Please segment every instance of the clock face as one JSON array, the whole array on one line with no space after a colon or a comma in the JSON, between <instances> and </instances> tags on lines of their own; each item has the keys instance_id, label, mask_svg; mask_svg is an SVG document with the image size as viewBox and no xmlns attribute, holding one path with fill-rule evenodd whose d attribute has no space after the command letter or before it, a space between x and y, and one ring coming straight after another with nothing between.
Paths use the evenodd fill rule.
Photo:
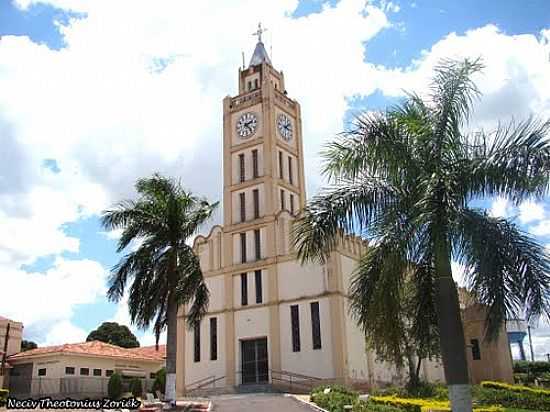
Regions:
<instances>
[{"instance_id":1,"label":"clock face","mask_svg":"<svg viewBox=\"0 0 550 412\"><path fill-rule=\"evenodd\" d=\"M258 122L255 113L248 112L241 115L237 122L236 126L236 130L239 136L244 139L251 137L256 132Z\"/></svg>"},{"instance_id":2,"label":"clock face","mask_svg":"<svg viewBox=\"0 0 550 412\"><path fill-rule=\"evenodd\" d=\"M292 128L292 124L290 119L287 115L283 114L279 114L278 118L277 119L277 125L279 133L284 140L289 141L292 139L292 135L293 133Z\"/></svg>"}]
</instances>

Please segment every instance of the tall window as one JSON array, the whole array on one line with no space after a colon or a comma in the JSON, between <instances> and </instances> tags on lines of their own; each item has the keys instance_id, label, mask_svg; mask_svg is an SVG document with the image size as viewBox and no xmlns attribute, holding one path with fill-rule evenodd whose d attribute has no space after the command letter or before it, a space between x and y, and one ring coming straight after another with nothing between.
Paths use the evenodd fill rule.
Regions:
<instances>
[{"instance_id":1,"label":"tall window","mask_svg":"<svg viewBox=\"0 0 550 412\"><path fill-rule=\"evenodd\" d=\"M289 183L292 184L293 184L293 168L292 157L290 156L288 156L288 165L289 179Z\"/></svg>"},{"instance_id":2,"label":"tall window","mask_svg":"<svg viewBox=\"0 0 550 412\"><path fill-rule=\"evenodd\" d=\"M256 270L255 273L255 282L256 302L257 304L262 303L263 299L262 292L262 274L261 270Z\"/></svg>"},{"instance_id":3,"label":"tall window","mask_svg":"<svg viewBox=\"0 0 550 412\"><path fill-rule=\"evenodd\" d=\"M260 260L261 258L261 242L260 231L259 229L255 229L254 231L255 245L255 254L256 260Z\"/></svg>"},{"instance_id":4,"label":"tall window","mask_svg":"<svg viewBox=\"0 0 550 412\"><path fill-rule=\"evenodd\" d=\"M319 302L311 302L310 305L312 325L312 335L313 349L321 349L321 336L320 321Z\"/></svg>"},{"instance_id":5,"label":"tall window","mask_svg":"<svg viewBox=\"0 0 550 412\"><path fill-rule=\"evenodd\" d=\"M260 217L259 202L259 190L254 188L253 193L254 213L254 218L256 219Z\"/></svg>"},{"instance_id":6,"label":"tall window","mask_svg":"<svg viewBox=\"0 0 550 412\"><path fill-rule=\"evenodd\" d=\"M299 309L298 305L290 305L291 319L291 324L292 344L292 348L293 352L300 352L300 337L299 314Z\"/></svg>"},{"instance_id":7,"label":"tall window","mask_svg":"<svg viewBox=\"0 0 550 412\"><path fill-rule=\"evenodd\" d=\"M280 150L278 154L279 156L279 177L282 181L283 177L283 154Z\"/></svg>"},{"instance_id":8,"label":"tall window","mask_svg":"<svg viewBox=\"0 0 550 412\"><path fill-rule=\"evenodd\" d=\"M240 233L241 254L241 263L246 263L247 259L246 240L246 233Z\"/></svg>"},{"instance_id":9,"label":"tall window","mask_svg":"<svg viewBox=\"0 0 550 412\"><path fill-rule=\"evenodd\" d=\"M247 306L248 304L248 288L247 277L247 273L241 273L241 305L243 306Z\"/></svg>"},{"instance_id":10,"label":"tall window","mask_svg":"<svg viewBox=\"0 0 550 412\"><path fill-rule=\"evenodd\" d=\"M243 192L239 194L240 204L240 220L241 222L245 222L246 220L246 207L245 196L245 192Z\"/></svg>"},{"instance_id":11,"label":"tall window","mask_svg":"<svg viewBox=\"0 0 550 412\"><path fill-rule=\"evenodd\" d=\"M210 318L210 360L217 360L217 317L212 317L214 318Z\"/></svg>"},{"instance_id":12,"label":"tall window","mask_svg":"<svg viewBox=\"0 0 550 412\"><path fill-rule=\"evenodd\" d=\"M288 196L290 197L289 202L290 200L290 210L291 214L294 214L294 196L295 195L291 194Z\"/></svg>"},{"instance_id":13,"label":"tall window","mask_svg":"<svg viewBox=\"0 0 550 412\"><path fill-rule=\"evenodd\" d=\"M257 89L259 84L258 81L258 79L254 79L254 88Z\"/></svg>"},{"instance_id":14,"label":"tall window","mask_svg":"<svg viewBox=\"0 0 550 412\"><path fill-rule=\"evenodd\" d=\"M258 150L254 149L255 150L252 150L253 171L253 176L254 178L258 178L259 177L258 166Z\"/></svg>"},{"instance_id":15,"label":"tall window","mask_svg":"<svg viewBox=\"0 0 550 412\"><path fill-rule=\"evenodd\" d=\"M281 210L285 210L285 192L282 188L280 191L280 198L281 206Z\"/></svg>"},{"instance_id":16,"label":"tall window","mask_svg":"<svg viewBox=\"0 0 550 412\"><path fill-rule=\"evenodd\" d=\"M248 90L249 91L250 91L252 87L252 85L251 81L249 81L247 82Z\"/></svg>"},{"instance_id":17,"label":"tall window","mask_svg":"<svg viewBox=\"0 0 550 412\"><path fill-rule=\"evenodd\" d=\"M200 362L200 348L201 344L200 339L200 324L196 324L194 328L194 362Z\"/></svg>"},{"instance_id":18,"label":"tall window","mask_svg":"<svg viewBox=\"0 0 550 412\"><path fill-rule=\"evenodd\" d=\"M479 340L477 339L471 339L470 342L471 343L472 355L473 360L481 360L480 349Z\"/></svg>"},{"instance_id":19,"label":"tall window","mask_svg":"<svg viewBox=\"0 0 550 412\"><path fill-rule=\"evenodd\" d=\"M239 170L240 182L244 182L245 180L245 159L244 154L239 154Z\"/></svg>"}]
</instances>

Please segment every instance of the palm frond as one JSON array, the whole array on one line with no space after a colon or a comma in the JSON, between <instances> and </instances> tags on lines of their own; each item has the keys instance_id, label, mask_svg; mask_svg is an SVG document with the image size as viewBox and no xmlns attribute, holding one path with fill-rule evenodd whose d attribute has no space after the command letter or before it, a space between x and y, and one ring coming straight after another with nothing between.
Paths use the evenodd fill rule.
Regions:
<instances>
[{"instance_id":1,"label":"palm frond","mask_svg":"<svg viewBox=\"0 0 550 412\"><path fill-rule=\"evenodd\" d=\"M543 247L536 243L532 237L521 231L513 224L503 219L491 217L484 211L466 209L457 228L458 236L455 242L455 258L466 266L468 288L473 292L480 303L487 306L487 326L486 335L489 340L497 337L501 326L508 317L519 318L525 316L529 318L543 315L550 316L550 257Z\"/></svg>"}]
</instances>

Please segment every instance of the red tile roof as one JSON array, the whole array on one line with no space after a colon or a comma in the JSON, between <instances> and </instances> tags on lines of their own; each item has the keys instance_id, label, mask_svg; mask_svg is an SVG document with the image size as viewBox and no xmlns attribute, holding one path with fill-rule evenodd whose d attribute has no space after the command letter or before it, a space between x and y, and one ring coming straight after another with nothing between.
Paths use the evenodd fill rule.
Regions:
<instances>
[{"instance_id":1,"label":"red tile roof","mask_svg":"<svg viewBox=\"0 0 550 412\"><path fill-rule=\"evenodd\" d=\"M157 352L155 345L151 345L153 346L149 346L127 349L137 354L139 354L147 356L156 358L161 360L166 358L166 345L159 345L158 350Z\"/></svg>"},{"instance_id":2,"label":"red tile roof","mask_svg":"<svg viewBox=\"0 0 550 412\"><path fill-rule=\"evenodd\" d=\"M161 360L165 357L160 357L160 346L159 352L154 354L150 352L150 347L132 349L128 349L98 341L42 347L22 352L9 356L9 360L13 360L35 356L49 354L57 354L62 353L66 354L87 355L115 358L122 358L140 360Z\"/></svg>"}]
</instances>

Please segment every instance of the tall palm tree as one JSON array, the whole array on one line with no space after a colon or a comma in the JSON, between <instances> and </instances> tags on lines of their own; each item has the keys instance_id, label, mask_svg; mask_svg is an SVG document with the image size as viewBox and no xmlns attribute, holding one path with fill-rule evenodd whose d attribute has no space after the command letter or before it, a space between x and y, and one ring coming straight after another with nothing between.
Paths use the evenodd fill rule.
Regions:
<instances>
[{"instance_id":1,"label":"tall palm tree","mask_svg":"<svg viewBox=\"0 0 550 412\"><path fill-rule=\"evenodd\" d=\"M177 337L177 312L181 305L190 304L187 320L188 326L195 326L206 313L209 300L209 292L203 277L198 258L186 242L211 216L217 205L199 198L184 190L178 182L156 174L151 177L138 180L135 187L139 196L137 200L126 200L119 203L113 208L102 213L102 224L108 230L123 229L118 245L118 252L122 252L132 241L140 246L135 250L127 253L113 269L109 280L108 299L119 302L129 284L128 305L132 323L141 328L147 328L153 325L157 345L162 331L167 327L166 388L166 400L175 401L176 359Z\"/></svg>"},{"instance_id":2,"label":"tall palm tree","mask_svg":"<svg viewBox=\"0 0 550 412\"><path fill-rule=\"evenodd\" d=\"M508 316L524 316L528 319L550 312L550 259L543 248L511 222L490 215L484 210L473 206L473 201L490 196L504 196L518 203L530 198L540 198L548 193L550 178L550 144L548 140L550 121L542 122L530 119L501 126L491 133L479 132L471 135L464 130L479 92L471 76L483 68L479 60L444 60L436 67L429 94L424 98L410 93L403 103L382 113L367 113L357 116L348 130L326 147L324 172L332 184L311 200L295 227L295 245L301 260L323 260L334 250L342 233L351 232L376 240L361 259L350 286L351 312L364 330L372 326L377 316L385 316L385 327L400 314L399 290L405 277L411 276L417 284L419 310L434 310L440 337L442 359L453 411L471 411L471 398L463 332L457 290L451 271L452 258L466 266L467 287L487 309L486 338L495 338Z\"/></svg>"}]
</instances>

